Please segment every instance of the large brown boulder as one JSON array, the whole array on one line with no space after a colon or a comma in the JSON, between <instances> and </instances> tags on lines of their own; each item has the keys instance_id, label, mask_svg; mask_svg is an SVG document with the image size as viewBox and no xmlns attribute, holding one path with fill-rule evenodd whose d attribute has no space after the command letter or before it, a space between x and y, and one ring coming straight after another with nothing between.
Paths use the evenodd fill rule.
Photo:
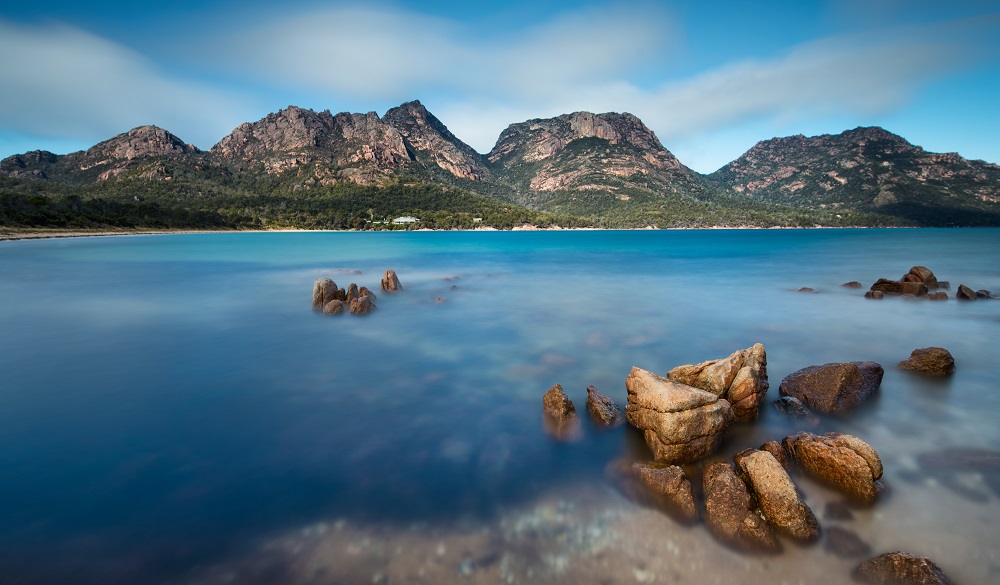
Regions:
<instances>
[{"instance_id":1,"label":"large brown boulder","mask_svg":"<svg viewBox=\"0 0 1000 585\"><path fill-rule=\"evenodd\" d=\"M807 542L817 539L820 533L820 526L810 507L803 501L789 475L775 457L767 451L750 450L739 453L734 459L740 476L744 479L754 495L766 520L779 531L798 540Z\"/></svg>"},{"instance_id":2,"label":"large brown boulder","mask_svg":"<svg viewBox=\"0 0 1000 585\"><path fill-rule=\"evenodd\" d=\"M710 532L719 540L731 546L744 550L776 552L781 550L781 546L767 522L756 512L757 506L746 485L728 462L718 462L708 467L703 474L703 488L705 500L705 522Z\"/></svg>"},{"instance_id":3,"label":"large brown boulder","mask_svg":"<svg viewBox=\"0 0 1000 585\"><path fill-rule=\"evenodd\" d=\"M326 315L339 315L344 313L344 303L337 299L333 299L326 303L323 307L322 312Z\"/></svg>"},{"instance_id":4,"label":"large brown boulder","mask_svg":"<svg viewBox=\"0 0 1000 585\"><path fill-rule=\"evenodd\" d=\"M349 313L353 315L364 315L373 312L377 307L368 296L362 296L360 297L351 299L349 303Z\"/></svg>"},{"instance_id":5,"label":"large brown boulder","mask_svg":"<svg viewBox=\"0 0 1000 585\"><path fill-rule=\"evenodd\" d=\"M319 311L323 310L324 306L330 301L334 299L334 295L337 289L335 282L331 279L327 278L316 279L314 283L312 298L312 306L313 310Z\"/></svg>"},{"instance_id":6,"label":"large brown boulder","mask_svg":"<svg viewBox=\"0 0 1000 585\"><path fill-rule=\"evenodd\" d=\"M612 463L611 469L619 485L623 487L626 495L639 502L660 509L679 522L686 524L692 524L700 518L695 502L692 485L681 467L673 465L667 466L662 464L639 462L632 463L617 461Z\"/></svg>"},{"instance_id":7,"label":"large brown boulder","mask_svg":"<svg viewBox=\"0 0 1000 585\"><path fill-rule=\"evenodd\" d=\"M954 359L948 350L940 347L930 347L913 350L909 358L900 362L897 366L902 369L933 376L945 376L954 373L955 367Z\"/></svg>"},{"instance_id":8,"label":"large brown boulder","mask_svg":"<svg viewBox=\"0 0 1000 585\"><path fill-rule=\"evenodd\" d=\"M621 408L610 398L600 393L593 385L587 387L588 396L586 402L588 411L593 421L601 427L611 428L619 426L625 422L625 415Z\"/></svg>"},{"instance_id":9,"label":"large brown boulder","mask_svg":"<svg viewBox=\"0 0 1000 585\"><path fill-rule=\"evenodd\" d=\"M558 439L565 440L574 440L580 437L580 423L573 403L563 390L561 384L554 384L543 396L543 422L546 432Z\"/></svg>"},{"instance_id":10,"label":"large brown boulder","mask_svg":"<svg viewBox=\"0 0 1000 585\"><path fill-rule=\"evenodd\" d=\"M938 565L928 558L897 551L883 554L863 562L856 567L853 574L857 580L870 585L950 585L950 581Z\"/></svg>"},{"instance_id":11,"label":"large brown boulder","mask_svg":"<svg viewBox=\"0 0 1000 585\"><path fill-rule=\"evenodd\" d=\"M884 372L882 366L875 362L866 362L834 363L808 367L795 372L784 378L779 387L779 393L783 396L793 396L801 401L812 410L828 414L839 413L857 406L872 396L879 388Z\"/></svg>"},{"instance_id":12,"label":"large brown boulder","mask_svg":"<svg viewBox=\"0 0 1000 585\"><path fill-rule=\"evenodd\" d=\"M668 372L667 378L710 392L726 400L731 404L736 420L743 422L749 422L757 419L761 402L769 387L766 366L766 353L763 345L759 343L747 349L738 351L725 358L707 361L696 365L677 366Z\"/></svg>"},{"instance_id":13,"label":"large brown boulder","mask_svg":"<svg viewBox=\"0 0 1000 585\"><path fill-rule=\"evenodd\" d=\"M874 502L881 488L880 480L883 470L881 460L875 449L864 441L854 436L840 433L830 433L819 435L803 432L783 439L782 444L789 456L809 474L824 483L846 494L854 501L870 505Z\"/></svg>"},{"instance_id":14,"label":"large brown boulder","mask_svg":"<svg viewBox=\"0 0 1000 585\"><path fill-rule=\"evenodd\" d=\"M896 295L909 294L920 296L927 294L928 290L927 285L922 282L904 282L891 280L889 279L881 278L873 284L870 289L872 291L879 291L888 294Z\"/></svg>"},{"instance_id":15,"label":"large brown boulder","mask_svg":"<svg viewBox=\"0 0 1000 585\"><path fill-rule=\"evenodd\" d=\"M626 410L626 417L629 423L644 432L646 442L657 460L666 463L688 463L696 461L710 454L719 444L734 420L733 411L728 401L719 398L714 394L670 380L634 366L626 380L628 395Z\"/></svg>"},{"instance_id":16,"label":"large brown boulder","mask_svg":"<svg viewBox=\"0 0 1000 585\"><path fill-rule=\"evenodd\" d=\"M907 282L915 282L925 284L928 289L932 290L938 288L938 282L936 277L930 269L922 266L913 266L910 270L901 280Z\"/></svg>"},{"instance_id":17,"label":"large brown boulder","mask_svg":"<svg viewBox=\"0 0 1000 585\"><path fill-rule=\"evenodd\" d=\"M402 286L394 270L390 269L386 271L385 275L381 280L381 290L387 292L395 292L401 290Z\"/></svg>"}]
</instances>

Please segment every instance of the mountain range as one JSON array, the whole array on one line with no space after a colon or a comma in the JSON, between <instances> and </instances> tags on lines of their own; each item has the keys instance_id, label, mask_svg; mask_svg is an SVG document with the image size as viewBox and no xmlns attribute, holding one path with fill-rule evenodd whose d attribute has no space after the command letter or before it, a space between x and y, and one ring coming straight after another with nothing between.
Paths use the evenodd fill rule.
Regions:
<instances>
[{"instance_id":1,"label":"mountain range","mask_svg":"<svg viewBox=\"0 0 1000 585\"><path fill-rule=\"evenodd\" d=\"M766 139L711 175L698 174L679 161L641 120L629 113L576 113L512 124L502 132L490 153L480 154L459 139L417 100L389 110L385 115L319 112L293 106L238 127L205 152L161 128L143 125L85 150L65 155L34 151L0 160L0 223L24 225L72 220L74 208L117 208L89 221L100 223L117 213L136 226L146 220L184 223L182 211L195 214L192 221L234 225L292 225L302 227L373 227L392 214L425 215L431 227L462 227L483 215L502 228L517 215L529 221L612 227L738 225L1000 225L1000 166L951 154L932 154L879 127L859 128L834 135Z\"/></svg>"}]
</instances>

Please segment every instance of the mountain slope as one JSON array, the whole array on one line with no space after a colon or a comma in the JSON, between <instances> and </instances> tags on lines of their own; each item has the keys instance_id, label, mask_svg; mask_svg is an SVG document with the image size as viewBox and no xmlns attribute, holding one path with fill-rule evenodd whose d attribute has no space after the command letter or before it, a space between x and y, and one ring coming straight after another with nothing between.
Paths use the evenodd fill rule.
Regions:
<instances>
[{"instance_id":1,"label":"mountain slope","mask_svg":"<svg viewBox=\"0 0 1000 585\"><path fill-rule=\"evenodd\" d=\"M412 101L387 111L383 118L384 122L400 133L411 157L425 168L430 169L437 167L458 178L471 181L492 182L493 177L486 165L483 157L469 146L453 135L444 124L434 116L418 101Z\"/></svg>"},{"instance_id":2,"label":"mountain slope","mask_svg":"<svg viewBox=\"0 0 1000 585\"><path fill-rule=\"evenodd\" d=\"M942 154L930 153L881 128L867 127L847 131L840 134L806 137L801 135L761 141L740 157L709 176L730 194L738 194L753 200L812 209L848 210L892 215L917 224L938 225L995 225L1000 222L1000 166L979 161L970 161L954 153Z\"/></svg>"}]
</instances>

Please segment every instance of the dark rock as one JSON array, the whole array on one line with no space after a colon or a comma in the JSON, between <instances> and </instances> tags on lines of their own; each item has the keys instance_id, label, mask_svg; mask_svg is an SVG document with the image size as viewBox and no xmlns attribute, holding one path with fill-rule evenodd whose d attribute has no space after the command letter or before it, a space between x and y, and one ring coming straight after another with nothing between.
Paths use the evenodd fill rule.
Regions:
<instances>
[{"instance_id":1,"label":"dark rock","mask_svg":"<svg viewBox=\"0 0 1000 585\"><path fill-rule=\"evenodd\" d=\"M860 538L857 534L853 532L840 527L830 527L825 530L824 550L842 558L849 558L863 556L871 554L871 546Z\"/></svg>"},{"instance_id":2,"label":"dark rock","mask_svg":"<svg viewBox=\"0 0 1000 585\"><path fill-rule=\"evenodd\" d=\"M899 368L932 376L944 376L952 374L955 369L955 364L954 359L948 350L938 347L930 347L914 350L909 358L896 364Z\"/></svg>"},{"instance_id":3,"label":"dark rock","mask_svg":"<svg viewBox=\"0 0 1000 585\"><path fill-rule=\"evenodd\" d=\"M970 288L963 284L958 286L958 290L956 294L956 298L960 300L975 300L978 298L975 292Z\"/></svg>"},{"instance_id":4,"label":"dark rock","mask_svg":"<svg viewBox=\"0 0 1000 585\"><path fill-rule=\"evenodd\" d=\"M938 288L943 289L949 289L951 288L950 283L949 281L938 281Z\"/></svg>"},{"instance_id":5,"label":"dark rock","mask_svg":"<svg viewBox=\"0 0 1000 585\"><path fill-rule=\"evenodd\" d=\"M851 282L846 282L841 285L843 287L849 288L856 289L862 288L863 285L860 282L856 281L849 281Z\"/></svg>"},{"instance_id":6,"label":"dark rock","mask_svg":"<svg viewBox=\"0 0 1000 585\"><path fill-rule=\"evenodd\" d=\"M588 386L587 390L588 394L586 402L587 408L593 421L599 425L605 427L617 427L625 422L625 416L623 411L613 400L597 391L594 386Z\"/></svg>"},{"instance_id":7,"label":"dark rock","mask_svg":"<svg viewBox=\"0 0 1000 585\"><path fill-rule=\"evenodd\" d=\"M611 469L618 482L624 489L627 496L641 503L662 510L677 521L686 524L693 524L700 518L694 497L692 486L681 467L673 465L669 466L653 463L628 462L616 461L611 464Z\"/></svg>"},{"instance_id":8,"label":"dark rock","mask_svg":"<svg viewBox=\"0 0 1000 585\"><path fill-rule=\"evenodd\" d=\"M688 463L696 461L710 454L718 445L734 420L733 411L728 401L719 398L714 394L661 377L634 366L626 380L628 399L626 410L626 417L629 423L643 431L646 442L657 460L666 463Z\"/></svg>"},{"instance_id":9,"label":"dark rock","mask_svg":"<svg viewBox=\"0 0 1000 585\"><path fill-rule=\"evenodd\" d=\"M444 297L438 296L437 298L436 296L435 302L439 304L448 302L446 301L448 300Z\"/></svg>"},{"instance_id":10,"label":"dark rock","mask_svg":"<svg viewBox=\"0 0 1000 585\"><path fill-rule=\"evenodd\" d=\"M881 278L871 286L870 291L880 291L886 294L913 294L920 297L928 292L926 284L919 282L902 282Z\"/></svg>"},{"instance_id":11,"label":"dark rock","mask_svg":"<svg viewBox=\"0 0 1000 585\"><path fill-rule=\"evenodd\" d=\"M882 300L884 297L884 293L881 291L874 291L870 290L865 293L865 298L876 300Z\"/></svg>"},{"instance_id":12,"label":"dark rock","mask_svg":"<svg viewBox=\"0 0 1000 585\"><path fill-rule=\"evenodd\" d=\"M897 551L883 554L863 562L855 569L853 575L857 581L872 585L950 585L951 581L945 575L939 566L928 558Z\"/></svg>"},{"instance_id":13,"label":"dark rock","mask_svg":"<svg viewBox=\"0 0 1000 585\"><path fill-rule=\"evenodd\" d=\"M377 307L367 295L352 299L349 303L349 312L353 315L364 315L373 312Z\"/></svg>"},{"instance_id":14,"label":"dark rock","mask_svg":"<svg viewBox=\"0 0 1000 585\"><path fill-rule=\"evenodd\" d=\"M785 414L794 419L808 423L812 426L816 426L820 423L820 419L806 406L797 398L790 396L784 396L772 402L772 405L776 411Z\"/></svg>"},{"instance_id":15,"label":"dark rock","mask_svg":"<svg viewBox=\"0 0 1000 585\"><path fill-rule=\"evenodd\" d=\"M768 452L781 464L782 468L787 470L789 466L789 462L786 454L780 443L772 440L761 445L760 450Z\"/></svg>"},{"instance_id":16,"label":"dark rock","mask_svg":"<svg viewBox=\"0 0 1000 585\"><path fill-rule=\"evenodd\" d=\"M726 462L711 464L703 473L703 489L705 497L705 522L710 532L722 542L740 549L767 552L777 552L781 550L781 546L767 522L756 511L757 505L744 482L736 473L732 465Z\"/></svg>"},{"instance_id":17,"label":"dark rock","mask_svg":"<svg viewBox=\"0 0 1000 585\"><path fill-rule=\"evenodd\" d=\"M561 384L555 384L543 395L543 420L545 430L551 435L562 440L574 440L580 437L580 424L576 412L575 406L563 390Z\"/></svg>"},{"instance_id":18,"label":"dark rock","mask_svg":"<svg viewBox=\"0 0 1000 585\"><path fill-rule=\"evenodd\" d=\"M796 289L795 293L796 292L809 293L814 293L818 292L814 289L810 287L803 287Z\"/></svg>"},{"instance_id":19,"label":"dark rock","mask_svg":"<svg viewBox=\"0 0 1000 585\"><path fill-rule=\"evenodd\" d=\"M938 292L929 293L926 297L928 300L937 301L941 301L948 300L948 294L942 291L936 291Z\"/></svg>"},{"instance_id":20,"label":"dark rock","mask_svg":"<svg viewBox=\"0 0 1000 585\"><path fill-rule=\"evenodd\" d=\"M402 286L394 270L386 270L385 276L381 279L381 290L387 292L395 292L401 290Z\"/></svg>"},{"instance_id":21,"label":"dark rock","mask_svg":"<svg viewBox=\"0 0 1000 585\"><path fill-rule=\"evenodd\" d=\"M977 290L975 295L979 298L987 299L991 299L994 298L990 290Z\"/></svg>"},{"instance_id":22,"label":"dark rock","mask_svg":"<svg viewBox=\"0 0 1000 585\"><path fill-rule=\"evenodd\" d=\"M883 472L881 460L875 449L862 440L851 435L836 433L817 435L803 432L785 438L782 442L783 447L793 461L818 480L846 494L852 500L869 505L874 502L880 490L880 481Z\"/></svg>"},{"instance_id":23,"label":"dark rock","mask_svg":"<svg viewBox=\"0 0 1000 585\"><path fill-rule=\"evenodd\" d=\"M670 370L666 376L670 379L709 392L729 402L737 421L746 422L756 420L759 414L759 406L769 387L766 365L766 353L763 345L759 343L749 348L738 351L725 358L711 360L695 365L678 366Z\"/></svg>"},{"instance_id":24,"label":"dark rock","mask_svg":"<svg viewBox=\"0 0 1000 585\"><path fill-rule=\"evenodd\" d=\"M824 511L824 518L831 520L850 520L854 518L853 512L842 502L827 502Z\"/></svg>"},{"instance_id":25,"label":"dark rock","mask_svg":"<svg viewBox=\"0 0 1000 585\"><path fill-rule=\"evenodd\" d=\"M337 288L333 280L326 278L322 278L315 281L312 296L312 308L317 311L321 311L328 302L334 298L334 294Z\"/></svg>"},{"instance_id":26,"label":"dark rock","mask_svg":"<svg viewBox=\"0 0 1000 585\"><path fill-rule=\"evenodd\" d=\"M879 388L884 372L882 366L875 362L832 363L804 368L784 378L779 387L779 393L783 396L792 396L798 398L811 409L827 414L840 413L857 406L872 396Z\"/></svg>"},{"instance_id":27,"label":"dark rock","mask_svg":"<svg viewBox=\"0 0 1000 585\"><path fill-rule=\"evenodd\" d=\"M344 303L337 299L332 299L324 305L322 310L323 314L328 315L339 315L344 313Z\"/></svg>"},{"instance_id":28,"label":"dark rock","mask_svg":"<svg viewBox=\"0 0 1000 585\"><path fill-rule=\"evenodd\" d=\"M738 454L734 458L739 473L753 493L766 520L780 532L798 540L806 542L814 540L821 534L819 524L812 511L799 495L797 489L780 463L768 451L748 450Z\"/></svg>"},{"instance_id":29,"label":"dark rock","mask_svg":"<svg viewBox=\"0 0 1000 585\"><path fill-rule=\"evenodd\" d=\"M913 266L910 270L901 280L905 280L922 283L926 285L928 289L932 290L938 288L938 282L936 277L932 271L925 267L921 266Z\"/></svg>"}]
</instances>

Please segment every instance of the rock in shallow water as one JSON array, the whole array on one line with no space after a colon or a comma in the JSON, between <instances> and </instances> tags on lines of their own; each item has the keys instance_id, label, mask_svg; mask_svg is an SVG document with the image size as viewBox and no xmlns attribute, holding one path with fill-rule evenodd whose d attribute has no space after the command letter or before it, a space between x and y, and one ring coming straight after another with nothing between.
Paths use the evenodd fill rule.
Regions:
<instances>
[{"instance_id":1,"label":"rock in shallow water","mask_svg":"<svg viewBox=\"0 0 1000 585\"><path fill-rule=\"evenodd\" d=\"M735 462L740 475L752 491L766 520L779 531L798 540L808 542L816 539L820 533L820 526L813 512L800 496L790 477L773 455L766 451L750 450L736 455Z\"/></svg>"},{"instance_id":2,"label":"rock in shallow water","mask_svg":"<svg viewBox=\"0 0 1000 585\"><path fill-rule=\"evenodd\" d=\"M875 449L864 441L851 435L836 433L817 435L803 432L784 438L782 443L789 456L808 473L822 482L844 493L854 501L870 505L875 501L881 486L879 482L883 471L881 460Z\"/></svg>"},{"instance_id":3,"label":"rock in shallow water","mask_svg":"<svg viewBox=\"0 0 1000 585\"><path fill-rule=\"evenodd\" d=\"M759 414L759 406L769 387L766 365L766 353L763 345L759 343L749 348L738 351L725 358L707 361L694 365L677 366L668 372L667 378L709 392L728 401L732 407L736 420L743 422L755 421Z\"/></svg>"},{"instance_id":4,"label":"rock in shallow water","mask_svg":"<svg viewBox=\"0 0 1000 585\"><path fill-rule=\"evenodd\" d=\"M334 299L334 294L337 289L336 285L332 279L326 278L322 278L315 281L312 296L312 308L317 311L322 310L329 301Z\"/></svg>"},{"instance_id":5,"label":"rock in shallow water","mask_svg":"<svg viewBox=\"0 0 1000 585\"><path fill-rule=\"evenodd\" d=\"M626 417L629 423L643 431L646 442L656 459L665 463L688 463L696 461L710 454L718 445L734 421L733 411L728 401L720 399L714 394L667 379L634 366L626 380L628 392L628 403L626 407Z\"/></svg>"},{"instance_id":6,"label":"rock in shallow water","mask_svg":"<svg viewBox=\"0 0 1000 585\"><path fill-rule=\"evenodd\" d=\"M863 562L854 570L854 576L857 580L870 585L950 585L950 581L938 565L928 558L897 551L883 554Z\"/></svg>"},{"instance_id":7,"label":"rock in shallow water","mask_svg":"<svg viewBox=\"0 0 1000 585\"><path fill-rule=\"evenodd\" d=\"M816 411L828 414L839 413L854 408L872 396L879 388L884 372L882 366L875 362L832 363L808 367L797 371L784 378L779 387L779 393L783 396L792 396L799 399L810 408Z\"/></svg>"},{"instance_id":8,"label":"rock in shallow water","mask_svg":"<svg viewBox=\"0 0 1000 585\"><path fill-rule=\"evenodd\" d=\"M610 398L600 393L593 385L587 387L588 396L586 402L587 408L593 421L600 426L607 428L611 428L619 426L625 422L625 415L621 408Z\"/></svg>"},{"instance_id":9,"label":"rock in shallow water","mask_svg":"<svg viewBox=\"0 0 1000 585\"><path fill-rule=\"evenodd\" d=\"M580 438L580 423L576 413L575 406L563 390L561 384L554 384L543 396L543 421L545 430L554 437L561 440L574 440Z\"/></svg>"},{"instance_id":10,"label":"rock in shallow water","mask_svg":"<svg viewBox=\"0 0 1000 585\"><path fill-rule=\"evenodd\" d=\"M929 347L913 350L909 358L896 364L899 368L932 376L944 376L952 374L955 369L954 359L948 350L940 347Z\"/></svg>"},{"instance_id":11,"label":"rock in shallow water","mask_svg":"<svg viewBox=\"0 0 1000 585\"><path fill-rule=\"evenodd\" d=\"M719 540L726 544L744 550L766 552L777 552L781 550L781 545L768 524L756 511L757 505L744 482L737 474L732 465L726 462L718 462L706 468L703 475L703 489L705 497L705 522L710 532Z\"/></svg>"},{"instance_id":12,"label":"rock in shallow water","mask_svg":"<svg viewBox=\"0 0 1000 585\"><path fill-rule=\"evenodd\" d=\"M871 553L871 548L869 544L864 541L855 533L840 527L831 527L825 530L824 549L834 555L843 558L860 557Z\"/></svg>"},{"instance_id":13,"label":"rock in shallow water","mask_svg":"<svg viewBox=\"0 0 1000 585\"><path fill-rule=\"evenodd\" d=\"M682 468L675 465L666 465L653 463L616 461L611 464L610 471L625 493L633 499L660 509L679 522L686 524L692 524L698 520L699 516L691 484Z\"/></svg>"},{"instance_id":14,"label":"rock in shallow water","mask_svg":"<svg viewBox=\"0 0 1000 585\"><path fill-rule=\"evenodd\" d=\"M385 275L381 280L381 290L387 292L396 292L402 289L402 286L394 270L390 269L386 271Z\"/></svg>"}]
</instances>

